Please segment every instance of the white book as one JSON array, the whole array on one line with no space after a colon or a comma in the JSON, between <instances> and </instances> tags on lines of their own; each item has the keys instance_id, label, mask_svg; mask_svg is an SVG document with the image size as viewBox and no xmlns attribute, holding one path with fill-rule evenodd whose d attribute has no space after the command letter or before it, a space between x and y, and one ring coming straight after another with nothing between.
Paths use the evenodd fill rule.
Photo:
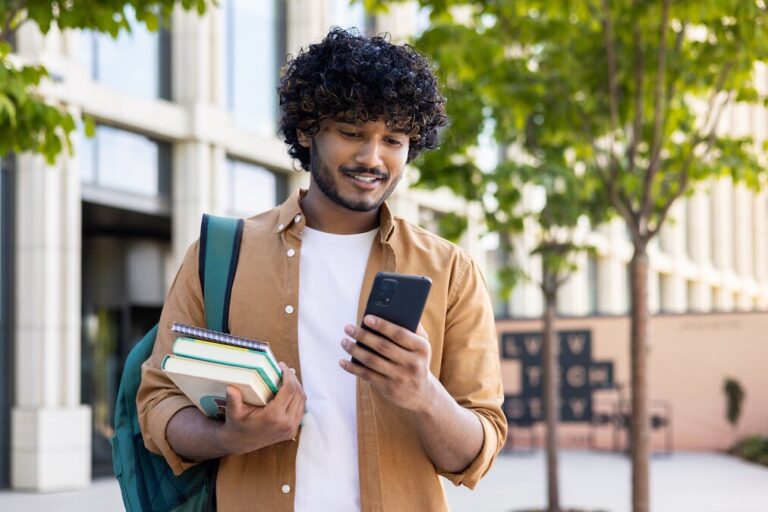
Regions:
<instances>
[{"instance_id":1,"label":"white book","mask_svg":"<svg viewBox=\"0 0 768 512\"><path fill-rule=\"evenodd\" d=\"M203 413L212 418L223 419L226 406L226 389L228 385L236 386L241 392L244 402L256 406L266 405L275 395L255 370L237 367L173 355L167 355L163 360L161 367L169 377L179 388Z\"/></svg>"}]
</instances>

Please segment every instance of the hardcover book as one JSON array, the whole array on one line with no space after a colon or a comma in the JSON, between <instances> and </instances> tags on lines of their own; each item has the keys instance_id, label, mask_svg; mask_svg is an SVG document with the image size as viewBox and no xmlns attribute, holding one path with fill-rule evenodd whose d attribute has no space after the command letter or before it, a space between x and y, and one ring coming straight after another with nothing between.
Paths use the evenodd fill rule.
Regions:
<instances>
[{"instance_id":1,"label":"hardcover book","mask_svg":"<svg viewBox=\"0 0 768 512\"><path fill-rule=\"evenodd\" d=\"M274 393L264 381L261 375L256 370L174 355L167 355L163 360L161 367L169 377L179 388L203 413L210 417L223 420L225 416L226 400L226 386L231 385L236 387L241 391L244 402L256 406L264 406L274 397Z\"/></svg>"}]
</instances>

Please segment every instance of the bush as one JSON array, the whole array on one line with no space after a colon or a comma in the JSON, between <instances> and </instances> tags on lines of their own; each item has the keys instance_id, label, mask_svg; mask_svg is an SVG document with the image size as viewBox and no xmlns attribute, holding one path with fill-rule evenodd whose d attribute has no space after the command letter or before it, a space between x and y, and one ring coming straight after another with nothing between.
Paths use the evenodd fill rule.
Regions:
<instances>
[{"instance_id":1,"label":"bush","mask_svg":"<svg viewBox=\"0 0 768 512\"><path fill-rule=\"evenodd\" d=\"M768 437L750 436L737 442L729 452L749 461L768 466Z\"/></svg>"}]
</instances>

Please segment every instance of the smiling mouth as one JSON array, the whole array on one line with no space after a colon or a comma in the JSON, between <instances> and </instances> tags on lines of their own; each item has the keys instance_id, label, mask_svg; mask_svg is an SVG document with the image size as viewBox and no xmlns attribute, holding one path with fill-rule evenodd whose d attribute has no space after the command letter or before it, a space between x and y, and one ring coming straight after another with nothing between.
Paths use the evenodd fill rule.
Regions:
<instances>
[{"instance_id":1,"label":"smiling mouth","mask_svg":"<svg viewBox=\"0 0 768 512\"><path fill-rule=\"evenodd\" d=\"M381 180L381 178L371 176L351 175L346 175L353 179L359 181L366 183L373 183Z\"/></svg>"}]
</instances>

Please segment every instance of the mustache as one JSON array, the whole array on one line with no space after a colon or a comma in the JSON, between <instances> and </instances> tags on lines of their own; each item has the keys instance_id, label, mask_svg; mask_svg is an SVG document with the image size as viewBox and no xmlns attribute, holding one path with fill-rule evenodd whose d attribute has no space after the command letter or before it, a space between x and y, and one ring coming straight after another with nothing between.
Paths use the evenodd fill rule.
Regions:
<instances>
[{"instance_id":1,"label":"mustache","mask_svg":"<svg viewBox=\"0 0 768 512\"><path fill-rule=\"evenodd\" d=\"M352 167L346 166L340 166L339 171L347 175L360 175L364 174L374 176L375 178L384 180L388 178L389 174L384 172L378 168L368 168L361 166Z\"/></svg>"}]
</instances>

